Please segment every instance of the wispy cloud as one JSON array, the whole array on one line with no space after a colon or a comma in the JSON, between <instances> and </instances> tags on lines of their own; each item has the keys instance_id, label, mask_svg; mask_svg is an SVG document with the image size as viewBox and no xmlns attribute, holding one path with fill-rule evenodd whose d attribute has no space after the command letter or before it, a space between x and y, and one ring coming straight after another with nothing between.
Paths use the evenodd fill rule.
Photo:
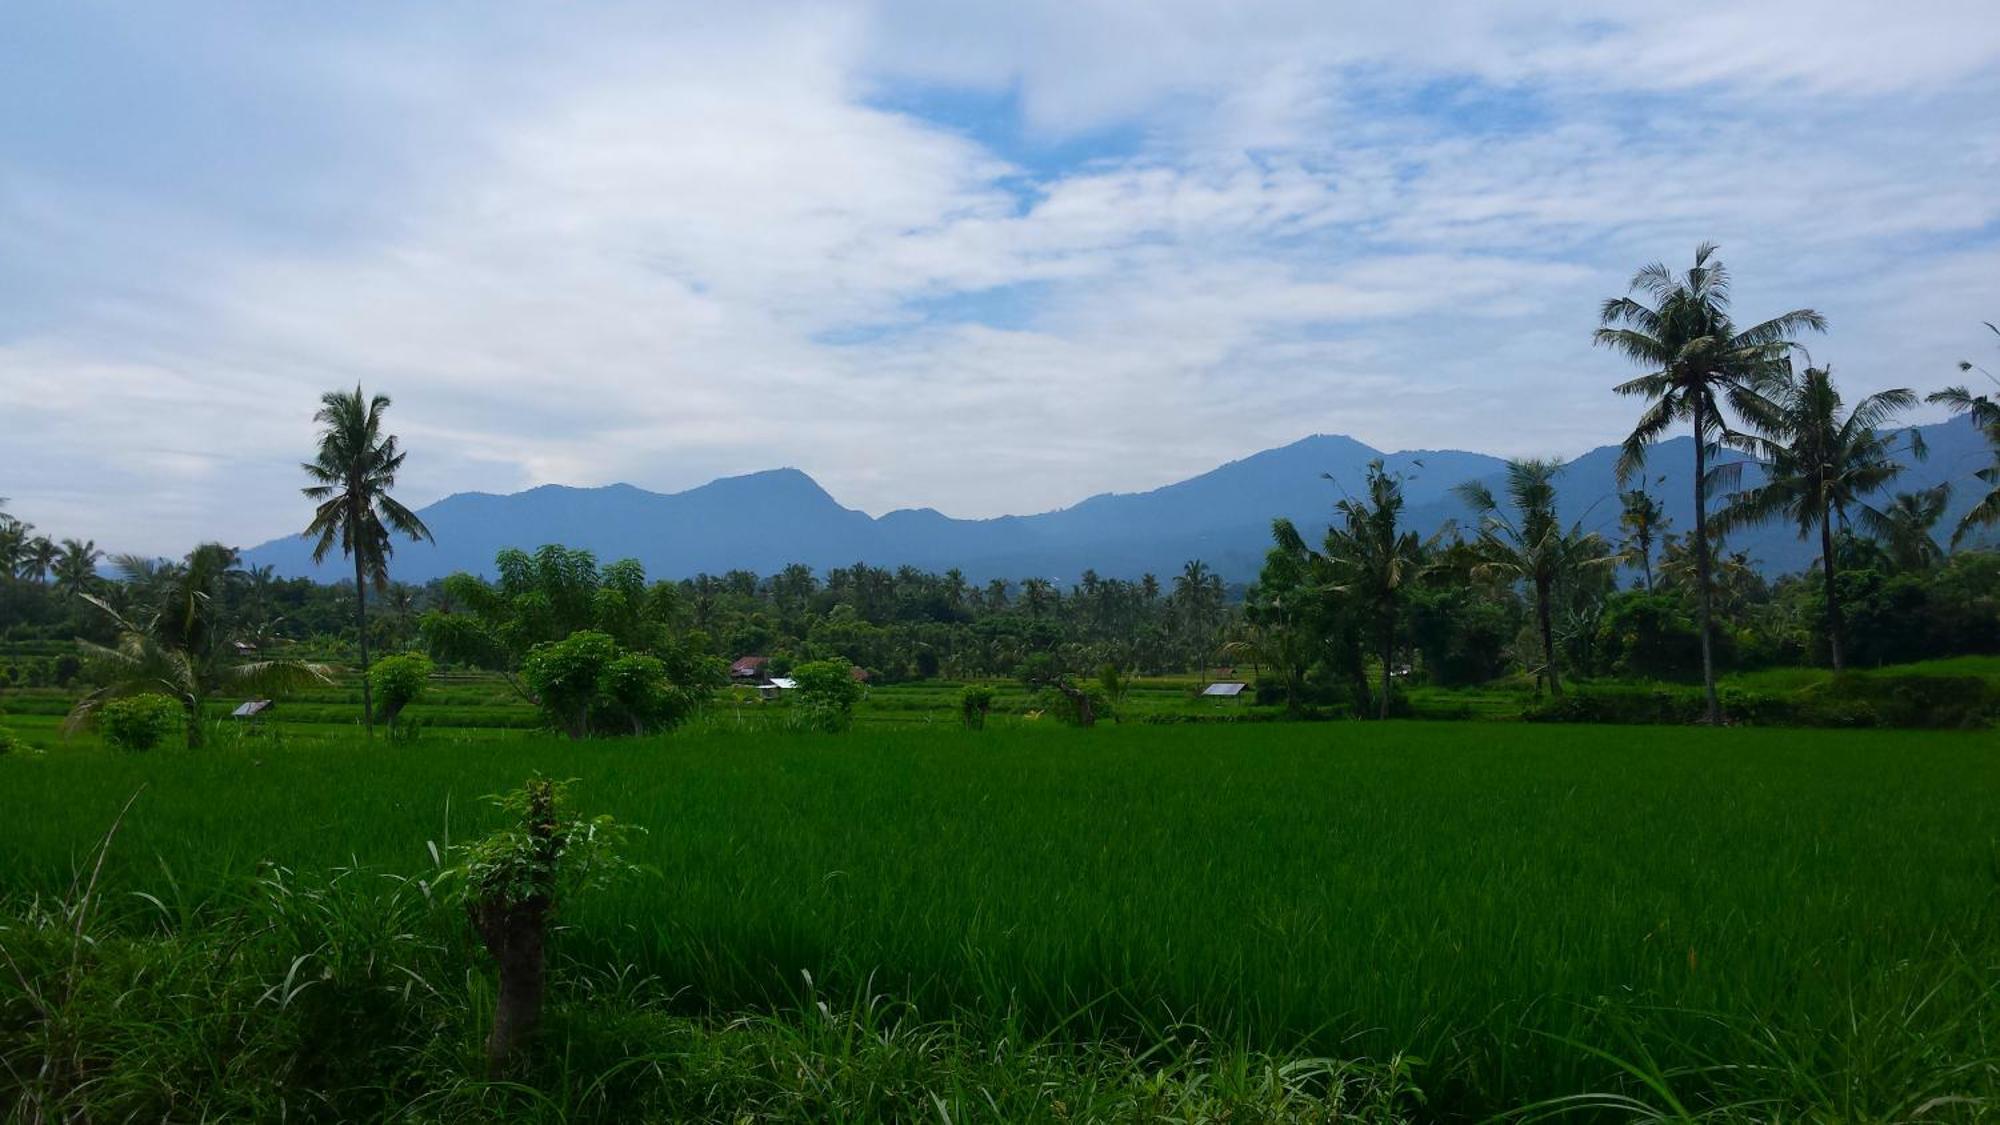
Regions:
<instances>
[{"instance_id":1,"label":"wispy cloud","mask_svg":"<svg viewBox=\"0 0 2000 1125\"><path fill-rule=\"evenodd\" d=\"M1682 259L1702 237L1724 240L1747 313L1816 304L1837 328L1816 350L1863 387L1942 382L2000 307L1999 24L1977 5L1713 5L1596 19L1583 4L1330 9L1324 4L1051 4L750 6L734 10L367 9L234 20L192 3L112 22L67 5L30 3L0 17L0 96L31 109L0 121L0 489L28 519L134 550L175 552L202 535L254 542L300 522L295 477L319 391L356 382L395 394L411 500L552 481L686 487L716 474L794 463L869 510L920 504L969 515L1055 506L1103 489L1149 486L1309 431L1343 431L1380 445L1571 453L1613 438L1631 410L1605 390L1624 371L1587 345L1594 307L1646 259Z\"/></svg>"}]
</instances>

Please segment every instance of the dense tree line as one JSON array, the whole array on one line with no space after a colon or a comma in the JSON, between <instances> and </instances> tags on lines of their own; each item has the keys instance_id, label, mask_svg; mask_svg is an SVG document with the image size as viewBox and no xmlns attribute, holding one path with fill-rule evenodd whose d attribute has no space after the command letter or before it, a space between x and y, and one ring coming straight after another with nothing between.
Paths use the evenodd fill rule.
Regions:
<instances>
[{"instance_id":1,"label":"dense tree line","mask_svg":"<svg viewBox=\"0 0 2000 1125\"><path fill-rule=\"evenodd\" d=\"M322 399L320 447L306 468L316 560L337 549L354 564L354 581L328 586L241 566L234 550L208 543L178 562L103 555L90 540L52 539L0 511L0 641L82 641L79 652L0 663L0 683L89 681L92 701L140 689L172 696L192 713L218 690L328 676L320 661L357 659L369 719L368 653L423 649L446 661L499 671L573 734L672 726L721 680L722 660L761 655L769 675L817 662L861 668L878 680L1203 671L1227 660L1258 678L1260 695L1292 707L1392 716L1405 684L1471 685L1518 672L1555 697L1571 677L1701 681L1711 721L1719 716L1718 671L1775 664L1867 665L2000 650L2000 553L1965 548L1974 531L2000 523L2000 396L1963 383L1927 397L1974 420L1995 458L1969 481L1982 495L1955 528L1940 527L1951 486L1896 493L1897 477L1926 452L1915 430L1894 429L1919 394L1896 388L1847 404L1829 367L1803 366L1795 335L1827 328L1809 308L1740 328L1730 315L1729 274L1707 244L1684 273L1649 265L1602 308L1597 340L1647 369L1614 389L1647 403L1622 449L1623 494L1616 541L1558 519L1559 463L1513 461L1498 492L1472 481L1458 489L1474 518L1426 537L1404 523L1402 481L1375 463L1360 494L1337 501L1323 530L1280 521L1256 584L1235 592L1198 559L1170 577L969 582L963 574L866 565L650 580L634 560L608 562L560 545L500 554L492 581L461 575L416 588L389 579L394 537L428 538L423 522L388 495L404 455L382 426L387 397L335 391ZM1694 527L1673 529L1640 475L1653 443L1683 422L1694 431ZM1810 571L1767 582L1727 535L1765 520L1782 520L1821 546Z\"/></svg>"}]
</instances>

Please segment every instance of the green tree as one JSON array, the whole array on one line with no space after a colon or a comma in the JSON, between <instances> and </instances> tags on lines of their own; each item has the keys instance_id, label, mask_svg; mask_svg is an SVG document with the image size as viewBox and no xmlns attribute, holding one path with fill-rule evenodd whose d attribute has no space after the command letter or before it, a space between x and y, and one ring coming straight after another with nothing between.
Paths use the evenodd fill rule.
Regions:
<instances>
[{"instance_id":1,"label":"green tree","mask_svg":"<svg viewBox=\"0 0 2000 1125\"><path fill-rule=\"evenodd\" d=\"M1585 532L1576 524L1565 530L1557 513L1554 479L1561 471L1561 462L1550 460L1513 460L1507 465L1505 490L1514 514L1509 516L1483 482L1462 483L1456 490L1479 518L1478 545L1483 558L1479 571L1526 583L1532 592L1545 672L1552 696L1562 695L1555 641L1554 601L1557 584L1574 580L1585 568L1609 565L1616 560L1600 536Z\"/></svg>"},{"instance_id":2,"label":"green tree","mask_svg":"<svg viewBox=\"0 0 2000 1125\"><path fill-rule=\"evenodd\" d=\"M1641 567L1645 590L1650 593L1654 590L1653 545L1668 524L1664 509L1644 488L1640 487L1622 492L1620 526L1625 533L1622 561L1629 565L1635 563Z\"/></svg>"},{"instance_id":3,"label":"green tree","mask_svg":"<svg viewBox=\"0 0 2000 1125\"><path fill-rule=\"evenodd\" d=\"M797 685L797 706L805 724L812 729L835 733L847 730L852 722L853 709L862 696L862 685L855 679L853 667L843 660L826 660L805 663L793 668L791 677Z\"/></svg>"},{"instance_id":4,"label":"green tree","mask_svg":"<svg viewBox=\"0 0 2000 1125\"><path fill-rule=\"evenodd\" d=\"M104 556L92 540L64 539L54 566L53 589L65 602L96 588L99 582L97 568Z\"/></svg>"},{"instance_id":5,"label":"green tree","mask_svg":"<svg viewBox=\"0 0 2000 1125\"><path fill-rule=\"evenodd\" d=\"M1943 518L1950 493L1950 484L1941 484L1930 489L1900 493L1880 509L1863 508L1857 520L1866 531L1880 542L1892 566L1902 572L1927 572L1943 562L1946 555L1932 533Z\"/></svg>"},{"instance_id":6,"label":"green tree","mask_svg":"<svg viewBox=\"0 0 2000 1125\"><path fill-rule=\"evenodd\" d=\"M1648 448L1681 420L1690 424L1694 440L1693 496L1695 516L1693 543L1698 624L1703 640L1703 678L1708 722L1722 721L1713 660L1712 544L1707 513L1708 461L1719 445L1734 436L1723 408L1755 403L1757 385L1786 360L1800 331L1824 331L1825 319L1811 309L1800 309L1740 330L1730 316L1730 277L1711 242L1696 249L1694 264L1685 274L1676 274L1660 263L1649 264L1633 277L1626 296L1605 300L1594 340L1649 369L1646 374L1615 387L1617 393L1652 401L1623 445L1618 467L1622 478L1642 467ZM1645 293L1651 305L1634 298L1633 293Z\"/></svg>"},{"instance_id":7,"label":"green tree","mask_svg":"<svg viewBox=\"0 0 2000 1125\"><path fill-rule=\"evenodd\" d=\"M371 669L369 675L375 699L380 705L380 716L393 735L397 732L399 718L404 709L422 697L435 670L433 662L421 653L401 653L379 660Z\"/></svg>"},{"instance_id":8,"label":"green tree","mask_svg":"<svg viewBox=\"0 0 2000 1125\"><path fill-rule=\"evenodd\" d=\"M40 584L46 584L61 552L56 543L46 536L39 536L27 541L24 548L22 576Z\"/></svg>"},{"instance_id":9,"label":"green tree","mask_svg":"<svg viewBox=\"0 0 2000 1125\"><path fill-rule=\"evenodd\" d=\"M1927 401L1947 406L1954 413L1968 414L1987 439L1993 455L1993 464L1976 472L1975 476L1991 488L1963 517L1954 530L1952 543L1955 547L1978 528L2000 524L2000 394L1988 393L1975 395L1967 384L1961 384L1929 395ZM1961 372L1979 372L2000 387L2000 380L1968 360L1959 363ZM2000 336L2000 327L1988 322L1986 328Z\"/></svg>"},{"instance_id":10,"label":"green tree","mask_svg":"<svg viewBox=\"0 0 2000 1125\"><path fill-rule=\"evenodd\" d=\"M1826 629L1832 666L1837 672L1845 667L1835 545L1835 523L1847 524L1849 511L1872 511L1863 499L1887 485L1903 471L1895 439L1880 432L1898 413L1916 405L1916 394L1904 388L1871 394L1847 410L1827 368L1809 368L1794 377L1788 372L1766 377L1757 396L1743 401L1745 418L1759 433L1752 446L1764 478L1760 485L1736 495L1719 516L1719 531L1782 517L1794 523L1802 540L1816 530L1820 535ZM1921 438L1910 430L1906 449L1919 459L1925 454ZM1719 480L1737 477L1742 465L1725 466Z\"/></svg>"},{"instance_id":11,"label":"green tree","mask_svg":"<svg viewBox=\"0 0 2000 1125\"><path fill-rule=\"evenodd\" d=\"M403 534L413 541L435 540L418 516L389 495L405 457L395 436L383 433L383 418L391 399L379 394L367 399L358 385L352 393L337 391L324 394L314 420L322 426L316 458L301 465L313 483L301 491L318 506L303 537L316 540L312 556L315 563L322 562L336 544L354 564L356 629L363 698L364 725L372 739L374 719L370 687L365 589L371 580L379 592L388 588L388 560L393 552L392 532Z\"/></svg>"},{"instance_id":12,"label":"green tree","mask_svg":"<svg viewBox=\"0 0 2000 1125\"><path fill-rule=\"evenodd\" d=\"M116 641L108 646L79 641L81 651L101 685L82 697L71 711L65 727L73 731L92 719L97 710L112 699L147 693L164 694L176 700L186 713L186 742L191 749L202 744L204 708L209 699L222 691L276 695L305 684L331 682L325 667L294 659L267 656L253 661L239 660L231 644L236 637L225 615L226 588L236 575L234 550L217 544L197 546L184 563L151 568L147 603L123 614L95 594L80 595L108 615L116 630Z\"/></svg>"}]
</instances>

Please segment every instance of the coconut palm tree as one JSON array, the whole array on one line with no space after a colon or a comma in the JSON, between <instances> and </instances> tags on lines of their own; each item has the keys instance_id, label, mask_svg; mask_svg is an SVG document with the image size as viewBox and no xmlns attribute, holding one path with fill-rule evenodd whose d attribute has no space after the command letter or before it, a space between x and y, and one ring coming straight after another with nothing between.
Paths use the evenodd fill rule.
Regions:
<instances>
[{"instance_id":1,"label":"coconut palm tree","mask_svg":"<svg viewBox=\"0 0 2000 1125\"><path fill-rule=\"evenodd\" d=\"M205 702L224 691L273 695L306 683L328 681L327 669L304 661L270 658L245 662L236 660L229 623L222 617L226 587L236 582L236 551L217 544L204 544L189 555L185 563L153 568L150 602L125 613L91 593L79 595L110 616L118 635L110 647L79 641L83 653L106 678L106 684L84 696L70 712L65 729L73 731L86 723L103 703L115 697L151 692L176 698L185 712L187 746L197 749L203 741Z\"/></svg>"},{"instance_id":2,"label":"coconut palm tree","mask_svg":"<svg viewBox=\"0 0 2000 1125\"><path fill-rule=\"evenodd\" d=\"M1646 592L1654 591L1653 544L1669 523L1662 506L1642 487L1622 492L1620 525L1625 533L1622 561L1629 565L1636 561L1641 568Z\"/></svg>"},{"instance_id":3,"label":"coconut palm tree","mask_svg":"<svg viewBox=\"0 0 2000 1125\"><path fill-rule=\"evenodd\" d=\"M27 541L23 549L22 576L40 584L46 584L58 558L59 550L55 542L46 536L39 536Z\"/></svg>"},{"instance_id":4,"label":"coconut palm tree","mask_svg":"<svg viewBox=\"0 0 2000 1125\"><path fill-rule=\"evenodd\" d=\"M1478 546L1483 559L1475 573L1526 582L1533 592L1545 671L1552 695L1561 696L1554 628L1554 596L1557 584L1569 581L1585 568L1610 565L1617 560L1601 536L1574 525L1565 531L1557 514L1554 479L1562 470L1561 462L1552 460L1512 460L1507 465L1505 490L1514 515L1505 512L1489 488L1479 481L1465 482L1455 490L1480 518Z\"/></svg>"},{"instance_id":5,"label":"coconut palm tree","mask_svg":"<svg viewBox=\"0 0 2000 1125\"><path fill-rule=\"evenodd\" d=\"M2000 394L1992 393L1973 394L1968 384L1961 384L1929 395L1926 401L1947 406L1952 412L1968 414L1985 435L1992 448L1993 464L1976 472L1975 476L1991 488L1963 517L1954 530L1951 543L1956 546L1976 529L2000 523ZM1959 368L1963 373L1978 372L2000 387L2000 379L1969 361L1960 361ZM2000 336L2000 327L1990 322L1985 326Z\"/></svg>"},{"instance_id":6,"label":"coconut palm tree","mask_svg":"<svg viewBox=\"0 0 2000 1125\"><path fill-rule=\"evenodd\" d=\"M1862 508L1856 519L1867 533L1879 541L1890 564L1902 572L1918 572L1930 570L1944 561L1944 552L1932 533L1944 515L1951 489L1949 483L1912 493L1902 492L1881 508Z\"/></svg>"},{"instance_id":7,"label":"coconut palm tree","mask_svg":"<svg viewBox=\"0 0 2000 1125\"><path fill-rule=\"evenodd\" d=\"M24 565L32 530L31 525L0 513L0 580L17 578Z\"/></svg>"},{"instance_id":8,"label":"coconut palm tree","mask_svg":"<svg viewBox=\"0 0 2000 1125\"><path fill-rule=\"evenodd\" d=\"M365 400L359 385L351 392L327 392L314 420L322 425L316 459L301 466L314 483L301 491L318 506L303 538L316 538L312 559L319 564L336 544L354 563L357 635L365 727L372 739L373 719L368 673L366 587L371 580L379 592L388 589L388 559L393 552L392 531L416 540L435 540L419 517L389 495L406 454L399 450L396 436L382 433L383 418L391 399L379 394Z\"/></svg>"},{"instance_id":9,"label":"coconut palm tree","mask_svg":"<svg viewBox=\"0 0 2000 1125\"><path fill-rule=\"evenodd\" d=\"M77 595L91 591L98 583L97 566L104 556L92 540L64 539L54 569L54 591L65 600L73 600Z\"/></svg>"},{"instance_id":10,"label":"coconut palm tree","mask_svg":"<svg viewBox=\"0 0 2000 1125\"><path fill-rule=\"evenodd\" d=\"M1623 478L1642 467L1648 448L1679 421L1689 422L1694 438L1694 547L1699 625L1708 722L1719 723L1722 717L1712 653L1712 546L1707 519L1708 459L1733 436L1723 406L1738 408L1756 397L1756 385L1788 357L1801 330L1824 331L1825 319L1811 309L1799 309L1740 330L1730 317L1730 279L1713 243L1705 243L1696 249L1693 267L1678 275L1656 261L1634 275L1627 295L1605 300L1594 343L1612 348L1648 369L1646 374L1615 387L1617 393L1652 401L1623 445L1617 469ZM1635 299L1633 293L1644 293L1652 304Z\"/></svg>"},{"instance_id":11,"label":"coconut palm tree","mask_svg":"<svg viewBox=\"0 0 2000 1125\"><path fill-rule=\"evenodd\" d=\"M1869 395L1847 410L1827 368L1807 368L1799 375L1773 373L1764 380L1756 398L1743 400L1745 419L1759 432L1751 444L1764 478L1761 484L1734 497L1717 519L1720 531L1783 517L1795 525L1802 540L1817 530L1820 537L1826 628L1832 667L1843 670L1843 625L1836 579L1835 523L1846 526L1850 512L1871 511L1864 498L1884 487L1905 469L1896 456L1905 452L1919 459L1926 455L1921 438L1913 429L1901 441L1880 431L1900 412L1917 405L1917 396L1909 389L1892 389ZM1740 476L1741 463L1720 470L1719 481Z\"/></svg>"},{"instance_id":12,"label":"coconut palm tree","mask_svg":"<svg viewBox=\"0 0 2000 1125\"><path fill-rule=\"evenodd\" d=\"M1281 549L1311 557L1314 569L1325 575L1324 588L1354 598L1364 610L1374 633L1381 665L1381 686L1377 717L1388 718L1398 620L1406 590L1421 577L1427 566L1428 549L1438 537L1426 542L1399 524L1405 503L1400 476L1388 473L1379 458L1367 467L1366 500L1344 496L1335 506L1338 522L1328 530L1323 552L1315 558L1286 520L1274 524L1274 537Z\"/></svg>"}]
</instances>

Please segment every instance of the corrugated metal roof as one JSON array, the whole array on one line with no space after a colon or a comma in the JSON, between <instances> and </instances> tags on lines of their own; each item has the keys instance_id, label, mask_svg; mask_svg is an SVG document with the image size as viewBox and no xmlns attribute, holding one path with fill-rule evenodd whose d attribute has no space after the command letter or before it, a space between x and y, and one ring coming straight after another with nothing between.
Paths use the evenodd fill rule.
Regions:
<instances>
[{"instance_id":1,"label":"corrugated metal roof","mask_svg":"<svg viewBox=\"0 0 2000 1125\"><path fill-rule=\"evenodd\" d=\"M1232 698L1238 696L1245 690L1246 684L1239 682L1219 682L1207 685L1201 693L1204 697L1227 697Z\"/></svg>"}]
</instances>

